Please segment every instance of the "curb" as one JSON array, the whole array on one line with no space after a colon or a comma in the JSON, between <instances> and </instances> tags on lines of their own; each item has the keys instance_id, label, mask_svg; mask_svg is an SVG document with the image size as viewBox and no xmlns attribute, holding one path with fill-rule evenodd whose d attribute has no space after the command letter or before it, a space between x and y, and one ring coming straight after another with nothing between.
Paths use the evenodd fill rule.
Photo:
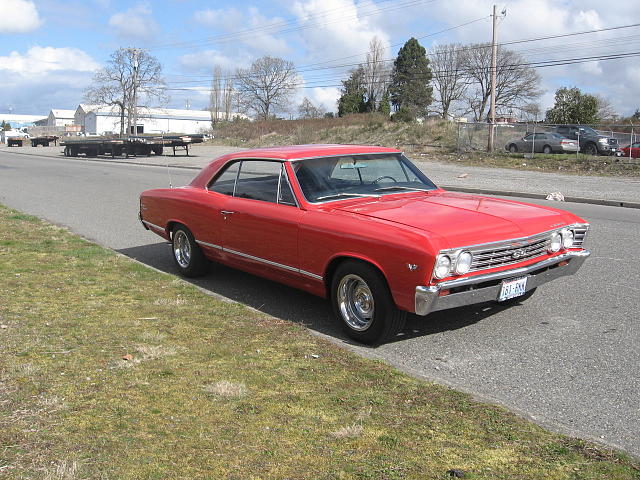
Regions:
<instances>
[{"instance_id":1,"label":"curb","mask_svg":"<svg viewBox=\"0 0 640 480\"><path fill-rule=\"evenodd\" d=\"M448 190L466 193L495 195L519 197L546 200L547 195L525 192L505 191L501 190L485 189L439 185L441 187ZM583 197L564 196L565 202L576 203L583 203L597 205L618 207L640 209L640 202L619 201L615 200L595 199Z\"/></svg>"},{"instance_id":2,"label":"curb","mask_svg":"<svg viewBox=\"0 0 640 480\"><path fill-rule=\"evenodd\" d=\"M464 187L449 185L437 185L446 190L465 193L506 196L546 200L546 194L541 194L526 192ZM564 196L565 202L574 203L579 203L635 209L640 209L640 202L636 202L613 200L597 199L582 197ZM202 170L201 166L177 165L173 165L169 163L150 163L110 159L90 158L79 158L78 156L77 161L104 163L112 163L131 165L150 166L166 168L176 168L190 170ZM30 156L37 156L43 158L61 158L51 156L39 155L35 153L17 152L6 152L11 153ZM61 157L69 160L74 157Z\"/></svg>"}]
</instances>

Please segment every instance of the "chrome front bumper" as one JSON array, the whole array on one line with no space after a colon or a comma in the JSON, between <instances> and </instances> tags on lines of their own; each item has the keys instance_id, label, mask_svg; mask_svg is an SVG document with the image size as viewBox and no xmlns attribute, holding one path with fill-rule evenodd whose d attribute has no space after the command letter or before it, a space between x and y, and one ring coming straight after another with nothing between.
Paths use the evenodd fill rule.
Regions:
<instances>
[{"instance_id":1,"label":"chrome front bumper","mask_svg":"<svg viewBox=\"0 0 640 480\"><path fill-rule=\"evenodd\" d=\"M417 286L415 294L415 314L423 316L435 311L497 300L502 284L502 279L509 278L528 277L527 284L527 291L560 277L575 274L590 254L588 250L570 251L560 255L525 267L507 270L483 275L477 275L454 280L445 281L433 286ZM441 296L440 293L449 290L448 294ZM563 265L558 265L563 262L568 262Z\"/></svg>"}]
</instances>

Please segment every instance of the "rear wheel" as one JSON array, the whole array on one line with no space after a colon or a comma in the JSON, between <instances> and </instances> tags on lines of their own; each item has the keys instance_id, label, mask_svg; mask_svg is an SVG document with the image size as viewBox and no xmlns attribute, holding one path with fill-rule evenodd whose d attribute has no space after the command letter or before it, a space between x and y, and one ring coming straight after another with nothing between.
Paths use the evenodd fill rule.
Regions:
<instances>
[{"instance_id":1,"label":"rear wheel","mask_svg":"<svg viewBox=\"0 0 640 480\"><path fill-rule=\"evenodd\" d=\"M367 344L372 344L392 338L400 332L404 326L406 318L406 312L398 310L394 303L386 281L377 269L366 263L355 261L346 261L338 267L333 277L331 287L331 300L334 313L348 336L356 341Z\"/></svg>"},{"instance_id":2,"label":"rear wheel","mask_svg":"<svg viewBox=\"0 0 640 480\"><path fill-rule=\"evenodd\" d=\"M545 154L549 154L553 153L552 149L549 145L545 145L543 148L543 153Z\"/></svg>"},{"instance_id":3,"label":"rear wheel","mask_svg":"<svg viewBox=\"0 0 640 480\"><path fill-rule=\"evenodd\" d=\"M508 150L509 148L509 152L513 153L517 153L518 151L518 149L516 145L514 144L510 144Z\"/></svg>"},{"instance_id":4,"label":"rear wheel","mask_svg":"<svg viewBox=\"0 0 640 480\"><path fill-rule=\"evenodd\" d=\"M192 278L202 276L206 274L208 269L208 261L197 244L191 232L184 225L179 225L172 230L172 248L174 261L181 275Z\"/></svg>"}]
</instances>

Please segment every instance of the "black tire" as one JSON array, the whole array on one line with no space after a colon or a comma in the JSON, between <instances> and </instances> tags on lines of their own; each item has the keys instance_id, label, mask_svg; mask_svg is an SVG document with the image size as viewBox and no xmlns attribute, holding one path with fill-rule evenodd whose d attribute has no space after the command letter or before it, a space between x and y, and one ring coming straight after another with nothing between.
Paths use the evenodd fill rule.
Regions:
<instances>
[{"instance_id":1,"label":"black tire","mask_svg":"<svg viewBox=\"0 0 640 480\"><path fill-rule=\"evenodd\" d=\"M403 329L406 319L406 312L397 309L393 300L386 281L380 272L372 266L364 262L348 260L341 264L334 273L331 284L331 301L333 310L336 317L340 322L344 331L350 338L365 344L375 344L389 339L397 335Z\"/></svg>"},{"instance_id":2,"label":"black tire","mask_svg":"<svg viewBox=\"0 0 640 480\"><path fill-rule=\"evenodd\" d=\"M153 149L154 154L157 156L159 156L163 154L163 146L154 146Z\"/></svg>"},{"instance_id":3,"label":"black tire","mask_svg":"<svg viewBox=\"0 0 640 480\"><path fill-rule=\"evenodd\" d=\"M542 152L545 154L552 154L553 152L552 148L548 145L545 145L543 148Z\"/></svg>"},{"instance_id":4,"label":"black tire","mask_svg":"<svg viewBox=\"0 0 640 480\"><path fill-rule=\"evenodd\" d=\"M587 143L584 148L584 152L586 155L590 155L594 156L598 155L598 151L597 146L593 143Z\"/></svg>"},{"instance_id":5,"label":"black tire","mask_svg":"<svg viewBox=\"0 0 640 480\"><path fill-rule=\"evenodd\" d=\"M530 298L532 297L535 292L537 287L530 290L529 290L522 295L505 301L499 302L497 302L501 305L505 305L505 306L517 304L524 302Z\"/></svg>"},{"instance_id":6,"label":"black tire","mask_svg":"<svg viewBox=\"0 0 640 480\"><path fill-rule=\"evenodd\" d=\"M172 254L174 262L181 275L191 278L202 276L208 272L209 263L188 228L183 225L177 225L172 231Z\"/></svg>"},{"instance_id":7,"label":"black tire","mask_svg":"<svg viewBox=\"0 0 640 480\"><path fill-rule=\"evenodd\" d=\"M508 148L509 152L513 153L517 153L518 151L518 147L514 144L510 144Z\"/></svg>"}]
</instances>

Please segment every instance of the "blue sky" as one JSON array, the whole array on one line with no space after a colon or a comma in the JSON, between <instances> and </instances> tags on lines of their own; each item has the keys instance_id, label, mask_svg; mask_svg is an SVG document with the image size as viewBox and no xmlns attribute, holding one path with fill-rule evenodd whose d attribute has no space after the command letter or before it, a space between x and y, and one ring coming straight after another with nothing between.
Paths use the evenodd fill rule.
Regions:
<instances>
[{"instance_id":1,"label":"blue sky","mask_svg":"<svg viewBox=\"0 0 640 480\"><path fill-rule=\"evenodd\" d=\"M428 49L435 43L468 43L489 41L491 33L490 13L493 2L489 0L284 0L246 2L191 0L124 1L120 0L0 0L0 113L45 114L52 108L75 109L96 68L100 68L116 48L132 46L146 48L162 62L168 87L185 90L172 90L169 106L183 109L188 100L192 109L204 109L207 104L206 88L213 65L218 65L230 72L264 55L278 56L294 62L299 69L304 85L295 96L297 104L306 96L329 111L334 111L340 80L346 77L350 65L362 61L370 40L376 35L388 48L386 57L394 58L401 44L414 35ZM640 23L640 3L636 0L616 0L607 4L593 0L505 0L497 6L508 11L499 28L499 41L510 41ZM640 78L640 56L622 60L598 61L539 69L544 92L539 102L544 110L552 105L554 91L561 86L575 86L608 99L620 114L629 115L640 106L636 93ZM640 27L551 40L516 44L512 47L532 62L544 60L640 51ZM321 62L334 68L307 67Z\"/></svg>"}]
</instances>

